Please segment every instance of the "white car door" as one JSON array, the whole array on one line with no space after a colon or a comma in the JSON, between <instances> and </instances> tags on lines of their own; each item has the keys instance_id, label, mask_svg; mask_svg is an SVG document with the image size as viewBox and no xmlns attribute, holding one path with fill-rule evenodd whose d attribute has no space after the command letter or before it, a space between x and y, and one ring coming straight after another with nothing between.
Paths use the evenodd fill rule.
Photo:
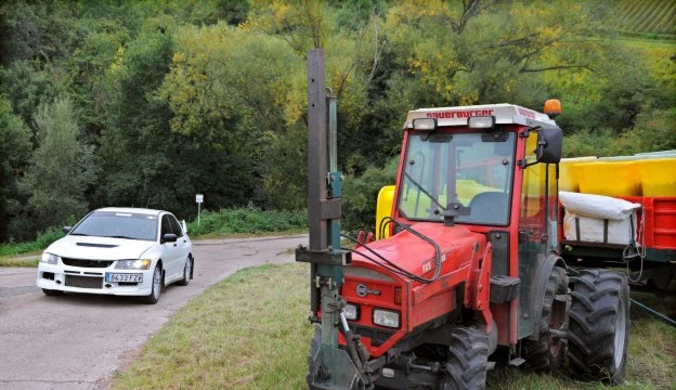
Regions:
<instances>
[{"instance_id":1,"label":"white car door","mask_svg":"<svg viewBox=\"0 0 676 390\"><path fill-rule=\"evenodd\" d=\"M169 218L172 228L172 232L177 235L177 250L178 254L177 269L177 280L182 280L186 261L190 252L191 248L191 243L187 235L183 230L182 226L174 216L170 214Z\"/></svg>"},{"instance_id":2,"label":"white car door","mask_svg":"<svg viewBox=\"0 0 676 390\"><path fill-rule=\"evenodd\" d=\"M169 234L173 233L170 220L169 214L164 214L161 219L161 244L163 256L163 260L165 271L165 282L169 283L176 278L181 261L180 260L180 252L178 246L178 242L165 242L162 238L165 234Z\"/></svg>"}]
</instances>

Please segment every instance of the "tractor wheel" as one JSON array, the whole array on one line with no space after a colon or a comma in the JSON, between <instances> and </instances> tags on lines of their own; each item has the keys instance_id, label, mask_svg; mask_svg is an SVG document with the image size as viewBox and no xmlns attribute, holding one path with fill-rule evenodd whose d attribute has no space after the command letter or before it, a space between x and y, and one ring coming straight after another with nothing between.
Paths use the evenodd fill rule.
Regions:
<instances>
[{"instance_id":1,"label":"tractor wheel","mask_svg":"<svg viewBox=\"0 0 676 390\"><path fill-rule=\"evenodd\" d=\"M311 342L311 346L310 351L308 358L308 373L306 377L306 381L308 386L308 389L313 390L312 383L312 373L314 372L313 361L314 357L319 349L321 343L322 335L322 331L321 326L314 325L315 332L314 336Z\"/></svg>"},{"instance_id":2,"label":"tractor wheel","mask_svg":"<svg viewBox=\"0 0 676 390\"><path fill-rule=\"evenodd\" d=\"M581 379L592 380L602 380L615 384L622 383L625 373L625 365L629 334L629 288L626 276L615 272L600 270L582 270L578 276L571 278L573 283L572 302L569 314L568 355L573 374Z\"/></svg>"},{"instance_id":3,"label":"tractor wheel","mask_svg":"<svg viewBox=\"0 0 676 390\"><path fill-rule=\"evenodd\" d=\"M540 328L537 340L524 340L522 346L527 367L532 370L538 372L552 372L562 365L564 356L564 345L563 340L553 336L549 331L551 329L560 329L564 325L566 318L568 287L568 278L564 269L560 267L554 267L547 281L546 288L540 321Z\"/></svg>"},{"instance_id":4,"label":"tractor wheel","mask_svg":"<svg viewBox=\"0 0 676 390\"><path fill-rule=\"evenodd\" d=\"M489 338L485 331L472 327L465 327L461 326L456 328L452 331L451 338L451 343L449 347L449 360L445 368L445 374L442 379L442 384L441 389L446 390L481 390L485 388L486 377L489 347Z\"/></svg>"}]
</instances>

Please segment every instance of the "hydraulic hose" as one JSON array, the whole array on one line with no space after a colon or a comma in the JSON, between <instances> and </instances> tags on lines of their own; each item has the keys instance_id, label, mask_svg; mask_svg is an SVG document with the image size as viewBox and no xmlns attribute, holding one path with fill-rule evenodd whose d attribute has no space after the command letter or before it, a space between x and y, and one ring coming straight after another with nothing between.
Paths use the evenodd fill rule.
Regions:
<instances>
[{"instance_id":1,"label":"hydraulic hose","mask_svg":"<svg viewBox=\"0 0 676 390\"><path fill-rule=\"evenodd\" d=\"M435 241L410 227L395 220L390 217L386 217L383 221L387 220L387 223L393 223L417 237L427 242L435 248L435 270L434 275L430 278L425 278L414 274L400 267L391 261L385 258L367 245L358 241L356 238L345 234L340 235L360 245L365 249L389 265L385 265L368 256L366 256L360 252L356 252L371 261L382 266L390 271L409 278L424 284L432 283L438 279L441 271L442 254L439 246ZM383 222L381 222L381 227L382 229Z\"/></svg>"}]
</instances>

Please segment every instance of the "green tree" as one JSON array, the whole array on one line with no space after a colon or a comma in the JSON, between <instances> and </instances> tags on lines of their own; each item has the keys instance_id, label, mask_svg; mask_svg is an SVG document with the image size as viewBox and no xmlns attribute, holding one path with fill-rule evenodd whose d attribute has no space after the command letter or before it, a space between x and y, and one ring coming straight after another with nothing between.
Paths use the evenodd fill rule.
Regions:
<instances>
[{"instance_id":1,"label":"green tree","mask_svg":"<svg viewBox=\"0 0 676 390\"><path fill-rule=\"evenodd\" d=\"M26 216L30 217L35 231L61 224L73 217L81 217L88 209L85 194L90 190L98 171L93 159L93 148L84 144L80 139L81 132L78 125L72 103L66 98L57 98L53 103L41 105L35 117L38 133L39 145L32 156L24 178L21 183L21 188L28 196Z\"/></svg>"},{"instance_id":2,"label":"green tree","mask_svg":"<svg viewBox=\"0 0 676 390\"><path fill-rule=\"evenodd\" d=\"M19 207L20 195L17 188L17 184L23 173L27 162L31 147L30 140L31 136L30 132L21 119L13 114L10 102L6 97L0 95L0 243L7 238L9 221L16 216Z\"/></svg>"}]
</instances>

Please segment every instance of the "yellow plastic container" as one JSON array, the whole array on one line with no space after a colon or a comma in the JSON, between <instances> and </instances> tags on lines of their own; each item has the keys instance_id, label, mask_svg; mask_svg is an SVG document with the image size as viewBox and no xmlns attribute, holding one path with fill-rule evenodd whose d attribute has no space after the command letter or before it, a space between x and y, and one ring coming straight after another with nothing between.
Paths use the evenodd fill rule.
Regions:
<instances>
[{"instance_id":1,"label":"yellow plastic container","mask_svg":"<svg viewBox=\"0 0 676 390\"><path fill-rule=\"evenodd\" d=\"M375 227L376 231L376 239L385 238L389 237L389 229L384 229L384 235L381 237L380 232L381 221L386 217L391 216L392 209L395 192L395 185L389 185L382 188L379 192L377 200L376 219L376 223Z\"/></svg>"},{"instance_id":2,"label":"yellow plastic container","mask_svg":"<svg viewBox=\"0 0 676 390\"><path fill-rule=\"evenodd\" d=\"M598 161L594 162L576 164L576 174L579 180L579 188L582 193L603 195L616 197L619 196L641 196L641 181L638 161L612 161L604 162Z\"/></svg>"},{"instance_id":3,"label":"yellow plastic container","mask_svg":"<svg viewBox=\"0 0 676 390\"><path fill-rule=\"evenodd\" d=\"M561 159L559 167L559 191L575 192L579 192L579 177L577 173L577 166L581 163L596 161L597 156L591 156L589 157L569 158Z\"/></svg>"},{"instance_id":4,"label":"yellow plastic container","mask_svg":"<svg viewBox=\"0 0 676 390\"><path fill-rule=\"evenodd\" d=\"M650 159L640 160L636 162L640 172L641 186L643 196L652 197L676 197L676 158L661 158L657 159Z\"/></svg>"}]
</instances>

